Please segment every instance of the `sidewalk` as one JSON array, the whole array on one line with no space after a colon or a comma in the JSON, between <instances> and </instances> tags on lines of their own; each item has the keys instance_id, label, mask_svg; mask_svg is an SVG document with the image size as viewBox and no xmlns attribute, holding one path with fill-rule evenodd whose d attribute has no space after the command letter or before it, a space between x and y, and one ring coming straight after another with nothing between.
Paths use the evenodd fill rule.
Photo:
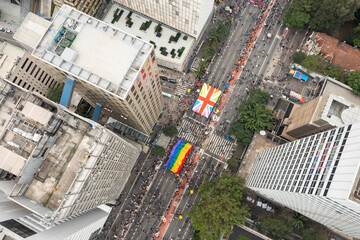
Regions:
<instances>
[{"instance_id":1,"label":"sidewalk","mask_svg":"<svg viewBox=\"0 0 360 240\"><path fill-rule=\"evenodd\" d=\"M4 28L9 29L13 32L15 32L20 25L21 24L20 7L19 5L13 4L9 2L11 1L0 1L1 16L0 21L0 27Z\"/></svg>"}]
</instances>

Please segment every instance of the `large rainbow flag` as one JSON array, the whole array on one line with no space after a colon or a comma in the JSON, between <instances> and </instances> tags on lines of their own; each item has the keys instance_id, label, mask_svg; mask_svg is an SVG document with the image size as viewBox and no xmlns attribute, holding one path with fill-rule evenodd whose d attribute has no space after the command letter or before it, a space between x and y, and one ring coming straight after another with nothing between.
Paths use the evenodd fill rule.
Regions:
<instances>
[{"instance_id":1,"label":"large rainbow flag","mask_svg":"<svg viewBox=\"0 0 360 240\"><path fill-rule=\"evenodd\" d=\"M221 91L205 83L204 83L201 90L197 100L196 101L194 105L192 110L208 118L220 95L221 95Z\"/></svg>"},{"instance_id":2,"label":"large rainbow flag","mask_svg":"<svg viewBox=\"0 0 360 240\"><path fill-rule=\"evenodd\" d=\"M174 146L171 152L168 160L165 166L167 168L176 174L178 174L183 166L186 158L190 152L193 148L194 147L190 144L183 141L178 141Z\"/></svg>"}]
</instances>

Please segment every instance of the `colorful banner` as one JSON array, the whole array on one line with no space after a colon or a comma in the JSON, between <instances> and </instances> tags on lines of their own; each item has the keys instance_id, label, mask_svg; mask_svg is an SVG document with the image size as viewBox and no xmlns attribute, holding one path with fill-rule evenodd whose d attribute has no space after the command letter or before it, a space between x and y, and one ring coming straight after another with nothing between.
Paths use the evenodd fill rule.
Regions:
<instances>
[{"instance_id":1,"label":"colorful banner","mask_svg":"<svg viewBox=\"0 0 360 240\"><path fill-rule=\"evenodd\" d=\"M171 152L168 160L165 166L167 168L176 174L178 174L183 166L186 158L190 152L193 148L194 147L190 144L183 141L178 141L174 146Z\"/></svg>"},{"instance_id":2,"label":"colorful banner","mask_svg":"<svg viewBox=\"0 0 360 240\"><path fill-rule=\"evenodd\" d=\"M202 115L207 118L209 117L212 110L221 94L221 91L204 83L201 90L197 100L196 101L194 105L192 110Z\"/></svg>"}]
</instances>

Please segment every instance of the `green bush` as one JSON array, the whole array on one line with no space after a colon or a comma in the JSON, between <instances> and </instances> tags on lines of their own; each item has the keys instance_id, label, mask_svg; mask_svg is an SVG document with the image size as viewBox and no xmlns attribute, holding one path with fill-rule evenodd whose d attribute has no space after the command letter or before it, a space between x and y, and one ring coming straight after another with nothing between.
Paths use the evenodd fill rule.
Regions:
<instances>
[{"instance_id":1,"label":"green bush","mask_svg":"<svg viewBox=\"0 0 360 240\"><path fill-rule=\"evenodd\" d=\"M166 153L164 148L159 146L154 147L151 151L151 154L155 156L159 156L161 157L165 155L165 153Z\"/></svg>"},{"instance_id":2,"label":"green bush","mask_svg":"<svg viewBox=\"0 0 360 240\"><path fill-rule=\"evenodd\" d=\"M185 42L188 38L189 37L185 35L183 38L184 41L185 39Z\"/></svg>"},{"instance_id":3,"label":"green bush","mask_svg":"<svg viewBox=\"0 0 360 240\"><path fill-rule=\"evenodd\" d=\"M162 30L161 24L158 24L156 28L155 27L155 32L158 33L160 33Z\"/></svg>"},{"instance_id":4,"label":"green bush","mask_svg":"<svg viewBox=\"0 0 360 240\"><path fill-rule=\"evenodd\" d=\"M113 14L114 18L115 18L118 13L120 9L118 7L114 12L114 16Z\"/></svg>"},{"instance_id":5,"label":"green bush","mask_svg":"<svg viewBox=\"0 0 360 240\"><path fill-rule=\"evenodd\" d=\"M167 48L166 50L166 47L160 47L160 52L166 52Z\"/></svg>"},{"instance_id":6,"label":"green bush","mask_svg":"<svg viewBox=\"0 0 360 240\"><path fill-rule=\"evenodd\" d=\"M166 136L173 137L177 135L178 134L178 130L177 130L176 126L172 125L170 125L166 126L163 130L163 131Z\"/></svg>"},{"instance_id":7,"label":"green bush","mask_svg":"<svg viewBox=\"0 0 360 240\"><path fill-rule=\"evenodd\" d=\"M293 54L292 57L294 62L298 64L302 64L302 63L305 59L306 58L306 54L305 54L301 52L297 52Z\"/></svg>"},{"instance_id":8,"label":"green bush","mask_svg":"<svg viewBox=\"0 0 360 240\"><path fill-rule=\"evenodd\" d=\"M183 47L177 50L178 54L178 57L182 57L181 56L185 49L185 47Z\"/></svg>"}]
</instances>

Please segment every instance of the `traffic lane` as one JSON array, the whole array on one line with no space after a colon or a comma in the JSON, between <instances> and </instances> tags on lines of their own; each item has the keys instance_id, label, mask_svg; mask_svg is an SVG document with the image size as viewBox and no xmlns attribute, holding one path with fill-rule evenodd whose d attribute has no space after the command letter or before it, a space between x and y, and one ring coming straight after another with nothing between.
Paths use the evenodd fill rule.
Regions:
<instances>
[{"instance_id":1,"label":"traffic lane","mask_svg":"<svg viewBox=\"0 0 360 240\"><path fill-rule=\"evenodd\" d=\"M171 200L171 197L175 191L177 185L174 180L174 176L165 168L161 169L162 174L157 175L156 179L150 188L149 193L145 195L143 204L138 208L142 209L142 217L138 220L137 224L133 226L135 228L130 230L131 234L129 233L127 237L129 239L134 239L134 237L138 239L146 238L151 234L156 233L150 229L160 223L160 218L164 213ZM157 216L154 217L153 213L148 211L150 210L149 202L154 201L161 204L155 206ZM153 219L144 218L146 214L150 214L148 216ZM153 198L154 195L157 198ZM152 207L151 210L155 210ZM145 209L143 209L145 204ZM145 222L150 222L148 224ZM143 236L144 232L146 234ZM140 228L140 226L144 228Z\"/></svg>"},{"instance_id":2,"label":"traffic lane","mask_svg":"<svg viewBox=\"0 0 360 240\"><path fill-rule=\"evenodd\" d=\"M195 203L198 198L197 186L203 183L205 174L209 176L211 172L210 180L214 178L214 175L217 161L211 158L207 158L209 159L204 159L199 161L204 161L205 163L201 169L199 175L198 175L194 184L196 187L192 187L192 189L188 188L188 191L193 190L195 194L187 194L183 197L179 203L176 214L173 219L171 223L172 228L168 238L171 239L172 235L178 239L185 238L191 233L190 229L191 227L190 220L183 214L191 209L186 206L191 206ZM181 214L183 217L182 219L178 219Z\"/></svg>"},{"instance_id":3,"label":"traffic lane","mask_svg":"<svg viewBox=\"0 0 360 240\"><path fill-rule=\"evenodd\" d=\"M238 22L236 27L233 32L235 32L235 39L229 38L224 47L221 57L217 59L215 69L211 73L211 75L209 75L209 79L211 79L211 83L219 86L226 76L230 74L231 75L237 61L240 56L237 57L238 50L242 50L244 44L247 38L247 33L248 35L252 28L256 23L250 20L252 16L246 11L245 19ZM220 64L220 68L226 67L226 70L222 72L217 72L218 64ZM226 59L226 61L222 61L222 59ZM232 62L234 64L228 64Z\"/></svg>"},{"instance_id":4,"label":"traffic lane","mask_svg":"<svg viewBox=\"0 0 360 240\"><path fill-rule=\"evenodd\" d=\"M171 239L171 237L172 235L177 233L178 229L179 229L177 225L178 215L175 211L175 214L172 219L171 223L170 223L165 235L166 238ZM203 170L207 165L205 161L202 161L200 159L194 171L194 173L192 177L193 179L197 179L200 177L201 173ZM185 190L184 196L178 204L179 207L176 210L181 206L181 203L187 200L189 196L190 198L194 195L189 195ZM184 217L184 222L187 217L185 215ZM190 188L186 189L189 190L189 189Z\"/></svg>"},{"instance_id":5,"label":"traffic lane","mask_svg":"<svg viewBox=\"0 0 360 240\"><path fill-rule=\"evenodd\" d=\"M240 235L242 235L252 240L263 240L263 239L242 228L237 226L234 226L233 231L233 233L229 236L229 240L236 240L238 239Z\"/></svg>"}]
</instances>

